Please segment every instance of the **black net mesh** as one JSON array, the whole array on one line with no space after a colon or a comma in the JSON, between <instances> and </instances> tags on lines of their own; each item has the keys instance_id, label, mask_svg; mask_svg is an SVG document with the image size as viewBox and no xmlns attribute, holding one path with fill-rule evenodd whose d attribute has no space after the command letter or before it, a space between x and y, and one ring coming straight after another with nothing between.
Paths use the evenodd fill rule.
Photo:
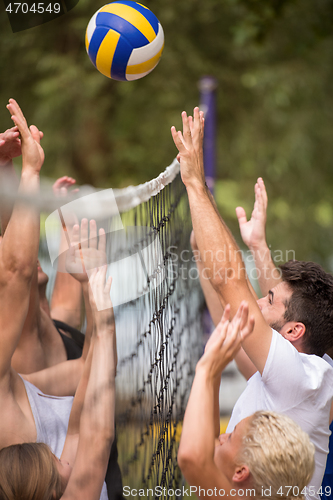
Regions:
<instances>
[{"instance_id":1,"label":"black net mesh","mask_svg":"<svg viewBox=\"0 0 333 500\"><path fill-rule=\"evenodd\" d=\"M154 487L166 488L161 497L170 498L171 490L180 486L181 478L176 459L182 419L194 374L195 364L202 351L202 341L200 323L200 310L202 299L195 266L191 260L189 245L191 223L187 195L179 176L156 196L125 215L137 226L149 226L147 240L157 237L161 246L163 261L163 271L154 268L152 273L160 271L163 275L158 285L137 300L118 307L116 311L116 322L122 315L130 321L122 323L128 337L133 339L126 355L119 357L117 379L118 397L117 422L119 461L123 475L123 484L139 488L150 488L159 496L160 489ZM117 326L117 339L123 334Z\"/></svg>"},{"instance_id":2,"label":"black net mesh","mask_svg":"<svg viewBox=\"0 0 333 500\"><path fill-rule=\"evenodd\" d=\"M120 214L123 228L119 229L119 219L109 219L101 224L107 229L107 250L110 274L115 274L112 289L116 322L118 354L116 422L118 441L118 460L122 473L123 485L131 489L149 489L150 498L176 498L172 491L181 487L182 477L177 465L177 452L181 429L181 423L192 382L196 363L202 353L201 310L203 301L195 265L190 248L191 219L186 191L179 175L155 196L127 212ZM48 252L41 250L42 265L47 268L47 263L43 257Z\"/></svg>"}]
</instances>

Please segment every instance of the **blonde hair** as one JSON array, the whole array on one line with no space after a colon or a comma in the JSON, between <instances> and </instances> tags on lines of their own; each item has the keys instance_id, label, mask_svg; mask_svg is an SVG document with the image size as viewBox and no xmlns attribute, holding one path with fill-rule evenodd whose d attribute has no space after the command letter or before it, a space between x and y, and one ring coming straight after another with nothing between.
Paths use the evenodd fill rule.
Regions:
<instances>
[{"instance_id":1,"label":"blonde hair","mask_svg":"<svg viewBox=\"0 0 333 500\"><path fill-rule=\"evenodd\" d=\"M23 443L3 448L0 452L0 500L58 500L62 495L61 478L56 466L55 458L48 446L42 443Z\"/></svg>"},{"instance_id":2,"label":"blonde hair","mask_svg":"<svg viewBox=\"0 0 333 500\"><path fill-rule=\"evenodd\" d=\"M243 445L237 461L248 466L252 477L253 485L256 491L256 499L267 498L267 488L271 489L270 498L279 500L288 499L299 499L303 498L302 490L307 486L311 479L314 471L314 455L315 447L310 441L309 436L292 420L287 416L268 411L257 411L251 418L248 431L243 439Z\"/></svg>"}]
</instances>

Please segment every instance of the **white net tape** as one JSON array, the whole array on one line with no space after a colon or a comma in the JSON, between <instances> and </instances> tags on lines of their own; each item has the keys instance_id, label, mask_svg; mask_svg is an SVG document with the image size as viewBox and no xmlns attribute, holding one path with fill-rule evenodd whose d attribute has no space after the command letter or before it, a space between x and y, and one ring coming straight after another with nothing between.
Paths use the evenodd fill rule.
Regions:
<instances>
[{"instance_id":1,"label":"white net tape","mask_svg":"<svg viewBox=\"0 0 333 500\"><path fill-rule=\"evenodd\" d=\"M103 190L86 185L80 187L78 194L58 198L54 196L52 189L52 185L49 180L42 180L40 192L39 196L18 195L16 186L12 179L2 175L0 178L0 210L7 206L12 204L15 200L19 199L35 206L42 212L50 213L67 204L76 200L75 209L77 216L80 217L80 203L79 201L82 197L82 216L86 211L86 202L83 197L99 192L98 198L99 202L98 211L100 215L95 214L95 218L102 217L106 218L115 215L114 211L115 207L114 203L109 204L108 189L103 195ZM141 204L157 194L167 185L172 182L179 172L179 162L175 159L158 177L147 182L136 186L131 186L121 189L114 189L113 193L118 211L123 212L127 211Z\"/></svg>"}]
</instances>

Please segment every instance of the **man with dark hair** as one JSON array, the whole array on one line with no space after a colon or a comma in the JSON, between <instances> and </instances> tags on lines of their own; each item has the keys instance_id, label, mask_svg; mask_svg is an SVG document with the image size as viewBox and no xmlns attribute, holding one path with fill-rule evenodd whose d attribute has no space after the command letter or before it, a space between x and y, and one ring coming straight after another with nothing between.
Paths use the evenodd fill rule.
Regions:
<instances>
[{"instance_id":1,"label":"man with dark hair","mask_svg":"<svg viewBox=\"0 0 333 500\"><path fill-rule=\"evenodd\" d=\"M286 283L292 292L291 298L286 304L286 308L284 318L285 322L297 320L305 325L305 332L303 336L303 348L304 352L322 357L333 344L333 310L332 306L333 290L333 276L325 272L320 265L313 262L307 262L294 260L286 263L280 267L283 282Z\"/></svg>"},{"instance_id":2,"label":"man with dark hair","mask_svg":"<svg viewBox=\"0 0 333 500\"><path fill-rule=\"evenodd\" d=\"M333 370L321 357L308 354L320 354L332 343L331 336L333 325L333 293L332 278L316 265L300 263L285 265L285 280L278 278L266 296L258 301L248 279L240 251L229 230L219 214L205 183L202 146L204 120L202 111L195 107L193 119L182 112L183 134L172 126L172 136L178 149L182 179L186 187L190 205L194 233L201 259L201 282L214 293L219 305L218 312L229 303L231 315L235 314L242 300L248 301L250 314L256 319L253 334L242 342L242 347L257 371L250 379L245 390L236 403L226 432L231 432L241 420L259 410L271 410L286 414L298 423L304 431L308 433L316 449L315 459L316 467L311 483L307 490L302 492L310 499L318 498L328 450L330 412L333 395ZM319 335L316 323L325 324L324 332L320 327L320 340L313 353L314 339ZM323 311L319 304L324 297L329 311ZM281 491L281 497L286 496L287 491ZM304 286L300 291L300 284L304 279ZM315 285L318 272L319 283ZM303 312L298 316L300 306ZM304 301L304 307L300 305Z\"/></svg>"},{"instance_id":3,"label":"man with dark hair","mask_svg":"<svg viewBox=\"0 0 333 500\"><path fill-rule=\"evenodd\" d=\"M276 269L266 240L266 213L268 200L265 185L262 178L258 178L255 187L255 203L251 218L247 220L245 210L241 207L236 208L242 239L254 257L260 289L264 295L282 279L288 283L293 292L291 301L287 304L284 319L289 320L298 318L305 324L304 345L305 352L314 353L322 357L333 367L333 350L326 340L332 337L332 289L333 277L325 272L319 265L312 262L305 262L291 261L281 266L281 270ZM329 451L327 459L325 472L321 487L321 497L326 500L333 500L333 422L330 426L331 435L329 441ZM241 354L238 365L240 370L247 379L255 370L248 358Z\"/></svg>"}]
</instances>

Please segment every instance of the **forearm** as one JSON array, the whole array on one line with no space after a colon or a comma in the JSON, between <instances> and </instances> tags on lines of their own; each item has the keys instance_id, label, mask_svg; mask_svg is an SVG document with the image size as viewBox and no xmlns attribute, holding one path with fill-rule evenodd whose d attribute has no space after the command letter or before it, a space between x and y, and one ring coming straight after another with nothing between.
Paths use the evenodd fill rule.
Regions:
<instances>
[{"instance_id":1,"label":"forearm","mask_svg":"<svg viewBox=\"0 0 333 500\"><path fill-rule=\"evenodd\" d=\"M0 364L1 376L8 372L12 356L19 340L29 304L29 294L33 275L37 262L39 242L39 215L36 210L18 201L14 208L13 213L0 246L0 313L1 319L0 324L1 335ZM22 175L20 186L20 192L30 192L30 188L36 192L38 188L38 178Z\"/></svg>"},{"instance_id":2,"label":"forearm","mask_svg":"<svg viewBox=\"0 0 333 500\"><path fill-rule=\"evenodd\" d=\"M198 269L200 282L205 298L207 306L211 316L213 322L216 327L222 317L224 308L218 295L212 286L209 279L207 279L205 273L205 269L201 260L197 260L196 264ZM220 377L215 380L214 385L214 421L215 437L218 437L220 432L220 418L219 397L220 381Z\"/></svg>"},{"instance_id":3,"label":"forearm","mask_svg":"<svg viewBox=\"0 0 333 500\"><path fill-rule=\"evenodd\" d=\"M235 361L237 365L239 371L243 376L248 381L257 370L256 366L254 364L248 356L242 347L241 347L239 351L236 355L235 357Z\"/></svg>"},{"instance_id":4,"label":"forearm","mask_svg":"<svg viewBox=\"0 0 333 500\"><path fill-rule=\"evenodd\" d=\"M16 192L19 185L19 181L16 174L12 160L8 160L4 161L0 159L0 181L6 183L11 192ZM1 234L4 234L10 219L13 210L14 202L10 200L5 206L1 206L0 215Z\"/></svg>"},{"instance_id":5,"label":"forearm","mask_svg":"<svg viewBox=\"0 0 333 500\"><path fill-rule=\"evenodd\" d=\"M61 235L59 247L59 255L55 283L51 301L51 317L64 322L75 328L80 328L81 324L82 294L81 283L66 271L66 260L68 249L72 236L73 224L68 223L62 227Z\"/></svg>"},{"instance_id":6,"label":"forearm","mask_svg":"<svg viewBox=\"0 0 333 500\"><path fill-rule=\"evenodd\" d=\"M180 443L178 454L178 460L180 467L183 471L188 467L195 467L199 472L203 465L213 460L214 455L216 431L216 411L215 399L217 386L212 379L210 380L206 373L201 369L197 365L196 372L187 406L185 412Z\"/></svg>"},{"instance_id":7,"label":"forearm","mask_svg":"<svg viewBox=\"0 0 333 500\"><path fill-rule=\"evenodd\" d=\"M275 287L278 283L282 281L279 269L275 265L272 258L270 250L265 241L259 246L249 248L254 258L257 273L257 277L261 292L263 296L267 295L269 290Z\"/></svg>"},{"instance_id":8,"label":"forearm","mask_svg":"<svg viewBox=\"0 0 333 500\"><path fill-rule=\"evenodd\" d=\"M15 205L14 209L1 245L1 259L3 267L8 271L18 271L22 273L22 277L28 276L31 279L36 266L39 244L39 214L37 209L22 202L18 201ZM19 188L19 194L31 196L39 192L39 175L34 172L22 172Z\"/></svg>"},{"instance_id":9,"label":"forearm","mask_svg":"<svg viewBox=\"0 0 333 500\"><path fill-rule=\"evenodd\" d=\"M85 339L82 356L85 358L88 352L94 327L93 322L93 318L92 311L89 299L89 282L84 282L86 283L82 283L82 290L85 309L86 321L86 326Z\"/></svg>"},{"instance_id":10,"label":"forearm","mask_svg":"<svg viewBox=\"0 0 333 500\"><path fill-rule=\"evenodd\" d=\"M37 387L44 393L60 397L67 396L74 396L77 390L84 371L85 363L84 358L79 358L72 360L66 361L40 371L34 373L21 375L24 378Z\"/></svg>"},{"instance_id":11,"label":"forearm","mask_svg":"<svg viewBox=\"0 0 333 500\"><path fill-rule=\"evenodd\" d=\"M115 331L114 327L108 327L103 331L99 331L94 339L94 345L90 375L87 387L82 413L80 425L80 435L86 435L87 432L100 433L107 439L113 440L114 434L115 393L115 383L116 367L114 363L114 341Z\"/></svg>"},{"instance_id":12,"label":"forearm","mask_svg":"<svg viewBox=\"0 0 333 500\"><path fill-rule=\"evenodd\" d=\"M222 316L224 308L222 304L222 298L220 298L216 291L213 287L210 280L207 275L205 266L201 260L196 261L201 286L205 299L207 307L211 316L213 322L216 327Z\"/></svg>"},{"instance_id":13,"label":"forearm","mask_svg":"<svg viewBox=\"0 0 333 500\"><path fill-rule=\"evenodd\" d=\"M82 289L80 283L72 277L69 273L57 272L54 289L51 302L51 315L52 319L56 319L64 322L75 328L79 329L81 325L81 315L82 293Z\"/></svg>"},{"instance_id":14,"label":"forearm","mask_svg":"<svg viewBox=\"0 0 333 500\"><path fill-rule=\"evenodd\" d=\"M207 187L197 183L187 186L187 190L190 206L193 226L202 261L206 269L206 274L214 288L222 289L227 285L241 281L246 282L246 275L241 253L232 235L222 219L219 215L212 202Z\"/></svg>"},{"instance_id":15,"label":"forearm","mask_svg":"<svg viewBox=\"0 0 333 500\"><path fill-rule=\"evenodd\" d=\"M91 343L90 349L84 364L83 371L76 391L70 415L66 438L61 456L62 459L68 462L73 466L75 462L78 449L80 428L80 421L90 374L93 354L93 343ZM90 436L86 436L88 440Z\"/></svg>"},{"instance_id":16,"label":"forearm","mask_svg":"<svg viewBox=\"0 0 333 500\"><path fill-rule=\"evenodd\" d=\"M214 389L214 433L216 439L220 434L220 413L219 396L221 375L217 378L215 379L214 384L213 391Z\"/></svg>"},{"instance_id":17,"label":"forearm","mask_svg":"<svg viewBox=\"0 0 333 500\"><path fill-rule=\"evenodd\" d=\"M78 434L80 429L80 421L85 398L90 375L91 371L93 355L94 347L94 341L92 341L85 361L81 377L78 384L74 399L69 421L68 430L68 434Z\"/></svg>"}]
</instances>

